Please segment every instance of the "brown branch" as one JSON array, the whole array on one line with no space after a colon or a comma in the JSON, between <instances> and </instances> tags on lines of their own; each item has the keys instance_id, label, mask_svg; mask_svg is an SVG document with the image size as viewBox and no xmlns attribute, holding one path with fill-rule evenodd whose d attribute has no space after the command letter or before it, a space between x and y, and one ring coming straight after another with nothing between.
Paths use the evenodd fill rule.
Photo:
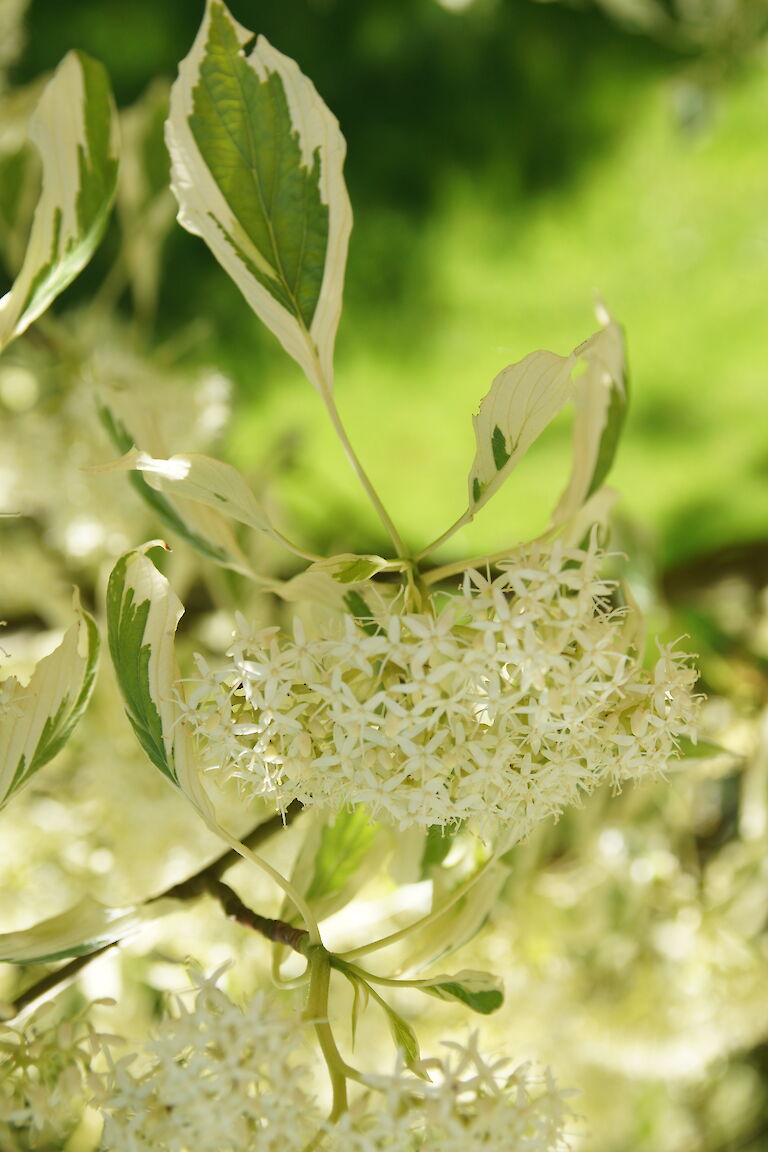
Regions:
<instances>
[{"instance_id":1,"label":"brown branch","mask_svg":"<svg viewBox=\"0 0 768 1152\"><path fill-rule=\"evenodd\" d=\"M280 942L300 951L299 941L304 932L280 921L272 921L259 916L246 907L231 889L220 881L221 876L242 858L234 849L228 849L205 867L185 880L148 899L147 904L170 898L181 900L193 900L205 893L210 893L217 897L228 916L260 932L269 939ZM55 989L63 988L75 978L83 968L111 949L117 947L121 941L116 939L85 955L76 957L32 984L10 1004L10 1020ZM302 805L295 800L287 808L284 814L277 814L255 828L242 842L248 847L255 849L284 827L289 826L302 810ZM231 911L225 905L223 897L225 893ZM241 919L246 912L253 920ZM238 901L245 913L233 901Z\"/></svg>"}]
</instances>

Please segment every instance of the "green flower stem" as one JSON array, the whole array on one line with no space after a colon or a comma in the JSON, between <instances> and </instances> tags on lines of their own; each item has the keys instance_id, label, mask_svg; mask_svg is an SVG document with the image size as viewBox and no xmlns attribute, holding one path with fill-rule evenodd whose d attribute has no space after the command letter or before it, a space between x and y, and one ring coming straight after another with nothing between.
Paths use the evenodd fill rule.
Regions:
<instances>
[{"instance_id":1,"label":"green flower stem","mask_svg":"<svg viewBox=\"0 0 768 1152\"><path fill-rule=\"evenodd\" d=\"M460 574L471 568L477 569L496 564L509 558L517 545L513 545L505 549L491 554L474 557L435 568L425 573L422 578L424 583L429 586L455 575Z\"/></svg>"},{"instance_id":2,"label":"green flower stem","mask_svg":"<svg viewBox=\"0 0 768 1152\"><path fill-rule=\"evenodd\" d=\"M331 963L329 953L321 946L310 946L306 951L311 972L309 994L304 1016L314 1027L321 1050L327 1066L332 1088L332 1104L329 1121L336 1121L348 1108L346 1083L352 1071L340 1055L328 1018L328 1000L330 981Z\"/></svg>"},{"instance_id":3,"label":"green flower stem","mask_svg":"<svg viewBox=\"0 0 768 1152\"><path fill-rule=\"evenodd\" d=\"M416 932L431 925L447 912L460 900L470 892L474 886L490 869L498 861L498 854L494 854L475 872L456 888L445 901L424 916L405 927L369 943L339 954L338 957L343 961L355 960L378 950L400 942Z\"/></svg>"},{"instance_id":4,"label":"green flower stem","mask_svg":"<svg viewBox=\"0 0 768 1152\"><path fill-rule=\"evenodd\" d=\"M443 534L413 557L414 561L417 563L440 547L445 543L458 531L473 519L473 514L468 508Z\"/></svg>"},{"instance_id":5,"label":"green flower stem","mask_svg":"<svg viewBox=\"0 0 768 1152\"><path fill-rule=\"evenodd\" d=\"M294 905L305 923L310 943L319 946L322 942L318 923L307 902L286 877L275 868L266 860L235 838L227 836L228 840L234 850L245 859L254 864L271 878Z\"/></svg>"}]
</instances>

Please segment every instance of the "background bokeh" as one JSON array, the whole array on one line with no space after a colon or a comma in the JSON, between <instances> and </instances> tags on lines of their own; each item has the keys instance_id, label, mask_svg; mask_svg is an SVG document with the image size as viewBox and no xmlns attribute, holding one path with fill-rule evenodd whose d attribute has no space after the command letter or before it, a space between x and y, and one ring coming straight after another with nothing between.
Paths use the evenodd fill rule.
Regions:
<instances>
[{"instance_id":1,"label":"background bokeh","mask_svg":"<svg viewBox=\"0 0 768 1152\"><path fill-rule=\"evenodd\" d=\"M347 175L355 216L339 350L338 397L356 443L410 541L434 535L461 510L472 442L469 414L502 366L540 346L564 353L591 332L596 292L626 327L634 395L628 430L614 477L626 510L655 535L665 564L741 544L756 559L768 520L766 408L768 248L768 162L768 70L759 32L760 1L680 4L682 16L648 35L620 20L625 5L572 7L519 0L295 0L265 3L234 0L232 12L300 62L340 121L348 143ZM214 358L236 381L238 410L231 432L232 453L245 467L264 467L279 442L293 465L283 495L319 538L334 537L336 524L354 525L360 546L378 533L312 396L198 241L176 228L166 245L156 335L162 341L192 318L206 325L194 353ZM54 66L66 49L79 45L106 63L121 102L131 102L157 75L171 78L198 25L203 3L99 0L33 0L29 10L27 48L13 75L22 81ZM564 466L565 427L555 427L502 503L455 543L471 549L517 535L541 523ZM70 292L86 296L100 277L98 263ZM400 466L405 458L418 464L415 477Z\"/></svg>"},{"instance_id":2,"label":"background bokeh","mask_svg":"<svg viewBox=\"0 0 768 1152\"><path fill-rule=\"evenodd\" d=\"M616 798L603 794L523 846L494 922L460 959L505 974L508 1006L492 1024L498 1046L551 1062L587 1119L589 1152L760 1152L768 1145L768 433L768 5L762 0L607 0L569 4L511 0L230 0L233 14L297 60L339 119L348 143L347 177L355 215L337 360L337 399L353 441L407 541L417 548L436 536L462 511L472 448L471 414L500 368L539 347L565 353L592 332L598 295L626 329L633 401L612 482L619 491L614 541L631 556L624 573L653 630L699 653L707 737L733 751ZM173 225L162 130L168 86L199 25L203 0L30 0L21 52L0 36L0 69L9 59L7 110L0 122L0 255L8 284L17 263L29 191L16 137L40 76L76 46L105 62L124 112L125 184L118 212L92 265L0 366L0 496L23 517L3 523L0 581L4 658L23 673L69 621L72 582L98 610L111 557L162 531L120 477L92 477L77 469L114 455L94 416L91 384L117 386L156 409L174 451L200 447L236 462L313 551L377 551L388 547L311 391L198 240ZM191 871L214 843L136 750L105 668L87 727L0 820L1 931L56 912L88 891L111 904L136 900ZM213 966L239 948L236 980L248 991L263 975L266 950L205 908L108 962L83 994L119 993L126 1032L147 1024L187 953ZM567 473L569 428L565 417L548 429L502 494L444 550L443 559L499 548L541 528ZM181 548L172 555L170 574L187 607L182 643L221 653L243 588ZM439 1037L444 1013L429 1005L415 1023ZM24 0L0 0L0 19L13 27ZM15 994L13 980L3 973L0 998Z\"/></svg>"}]
</instances>

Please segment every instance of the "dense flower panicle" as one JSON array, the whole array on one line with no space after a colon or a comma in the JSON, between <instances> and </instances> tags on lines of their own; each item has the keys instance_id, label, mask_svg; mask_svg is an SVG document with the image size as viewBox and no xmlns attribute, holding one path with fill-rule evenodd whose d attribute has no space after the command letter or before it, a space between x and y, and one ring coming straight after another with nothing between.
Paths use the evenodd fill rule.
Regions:
<instances>
[{"instance_id":1,"label":"dense flower panicle","mask_svg":"<svg viewBox=\"0 0 768 1152\"><path fill-rule=\"evenodd\" d=\"M97 1082L91 1068L94 1054L115 1038L97 1035L85 1020L85 1011L67 1019L55 1019L56 1007L49 1001L36 1011L22 1029L0 1023L0 1148L14 1149L23 1133L23 1147L51 1147L54 1140L65 1141L81 1120L87 1097L91 1096Z\"/></svg>"},{"instance_id":2,"label":"dense flower panicle","mask_svg":"<svg viewBox=\"0 0 768 1152\"><path fill-rule=\"evenodd\" d=\"M105 1116L103 1152L300 1152L319 1125L321 1119L304 1087L304 1069L299 1058L303 1041L301 1023L260 992L242 1009L214 985L215 978L201 982L194 1006L190 1011L179 1004L177 1014L166 1018L145 1046L143 1068L133 1072L134 1055L115 1062L99 1104Z\"/></svg>"},{"instance_id":3,"label":"dense flower panicle","mask_svg":"<svg viewBox=\"0 0 768 1152\"><path fill-rule=\"evenodd\" d=\"M272 795L282 807L294 799L333 811L364 804L374 816L402 826L444 824L470 818L484 834L503 827L512 839L524 837L539 820L557 813L606 778L614 783L664 769L683 735L693 734L697 700L691 693L696 677L687 657L663 646L653 673L645 671L629 633L627 612L610 605L611 585L599 575L603 557L593 543L584 550L562 547L530 549L509 558L495 578L468 571L460 592L429 612L398 611L391 604L378 607L366 630L353 615L342 615L336 634L308 638L297 620L292 640L275 628L257 629L240 620L227 667L215 672L199 659L200 678L184 706L186 721L199 738L206 766L225 777L237 779L245 795Z\"/></svg>"},{"instance_id":4,"label":"dense flower panicle","mask_svg":"<svg viewBox=\"0 0 768 1152\"><path fill-rule=\"evenodd\" d=\"M424 1152L560 1152L567 1148L567 1125L574 1116L548 1070L538 1077L527 1063L508 1071L508 1060L489 1061L478 1051L474 1035L467 1044L445 1043L451 1053L447 1059L423 1062L432 1082L426 1083L402 1073L391 1076L366 1077L376 1089L363 1113L352 1110L329 1130L328 1152Z\"/></svg>"}]
</instances>

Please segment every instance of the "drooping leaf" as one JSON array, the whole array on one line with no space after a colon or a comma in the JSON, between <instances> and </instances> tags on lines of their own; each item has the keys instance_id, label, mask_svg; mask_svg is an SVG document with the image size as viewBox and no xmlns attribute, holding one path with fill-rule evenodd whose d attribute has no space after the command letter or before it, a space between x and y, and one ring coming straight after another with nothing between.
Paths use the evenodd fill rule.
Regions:
<instances>
[{"instance_id":1,"label":"drooping leaf","mask_svg":"<svg viewBox=\"0 0 768 1152\"><path fill-rule=\"evenodd\" d=\"M417 970L448 956L468 942L481 930L497 901L508 876L508 869L501 862L486 871L467 893L441 915L422 929L414 932L409 943L408 958L409 969ZM445 892L435 897L436 904L442 902L449 893Z\"/></svg>"},{"instance_id":2,"label":"drooping leaf","mask_svg":"<svg viewBox=\"0 0 768 1152\"><path fill-rule=\"evenodd\" d=\"M174 709L170 694L174 680L173 641L177 625L183 613L183 607L155 566L141 551L125 553L118 561L110 576L107 594L107 620L110 651L129 720L142 747L154 765L175 784L179 784L173 747Z\"/></svg>"},{"instance_id":3,"label":"drooping leaf","mask_svg":"<svg viewBox=\"0 0 768 1152\"><path fill-rule=\"evenodd\" d=\"M570 519L603 484L612 466L626 416L628 400L628 387L622 331L615 322L609 321L604 328L589 338L576 352L586 365L586 372L575 381L573 396L576 410L573 432L573 459L571 476L552 517L552 525L559 525Z\"/></svg>"},{"instance_id":4,"label":"drooping leaf","mask_svg":"<svg viewBox=\"0 0 768 1152\"><path fill-rule=\"evenodd\" d=\"M274 49L262 35L256 38L235 20L220 0L208 0L201 29L172 89L167 141L172 163L172 187L179 203L179 221L187 230L201 237L240 289L250 305L325 398L331 397L333 348L340 311L351 211L342 173L345 145L338 123L294 61Z\"/></svg>"},{"instance_id":5,"label":"drooping leaf","mask_svg":"<svg viewBox=\"0 0 768 1152\"><path fill-rule=\"evenodd\" d=\"M252 574L247 560L238 545L230 526L222 512L198 502L188 502L170 497L148 483L141 471L129 470L129 480L141 498L156 515L162 524L206 557L248 575ZM99 408L101 421L116 448L124 454L123 460L92 470L97 471L121 470L129 467L125 463L136 450L137 441L143 445L146 439L154 439L152 432L146 429L146 412L137 411L138 407L113 391L104 396ZM131 424L140 426L129 429L127 422L132 414L134 418Z\"/></svg>"},{"instance_id":6,"label":"drooping leaf","mask_svg":"<svg viewBox=\"0 0 768 1152\"><path fill-rule=\"evenodd\" d=\"M144 923L183 907L183 902L169 898L130 908L111 908L87 897L64 912L25 929L0 935L0 961L21 964L41 964L89 954L108 944L123 939L137 931Z\"/></svg>"},{"instance_id":7,"label":"drooping leaf","mask_svg":"<svg viewBox=\"0 0 768 1152\"><path fill-rule=\"evenodd\" d=\"M374 998L384 1011L388 1022L392 1038L407 1067L418 1076L423 1079L429 1079L421 1065L421 1058L419 1045L415 1032L408 1022L380 995L372 985L365 981L368 994Z\"/></svg>"},{"instance_id":8,"label":"drooping leaf","mask_svg":"<svg viewBox=\"0 0 768 1152\"><path fill-rule=\"evenodd\" d=\"M115 565L109 579L107 591L107 626L110 651L127 716L142 747L151 761L170 781L184 792L212 829L218 829L212 805L202 785L201 773L196 770L190 735L183 722L183 688L175 653L175 632L185 609L167 581L145 554L157 547L168 548L162 541L153 541L122 556Z\"/></svg>"},{"instance_id":9,"label":"drooping leaf","mask_svg":"<svg viewBox=\"0 0 768 1152\"><path fill-rule=\"evenodd\" d=\"M92 617L80 607L76 597L75 604L79 619L65 634L59 646L48 656L39 662L28 684L23 686L12 676L0 686L0 807L63 748L84 712L91 695L95 678L100 644L98 630Z\"/></svg>"},{"instance_id":10,"label":"drooping leaf","mask_svg":"<svg viewBox=\"0 0 768 1152\"><path fill-rule=\"evenodd\" d=\"M209 507L259 531L271 534L271 525L242 476L231 465L199 453L180 454L167 458L156 458L141 450L132 447L122 458L107 465L98 466L98 471L138 471L145 477L148 484L155 491L172 495Z\"/></svg>"},{"instance_id":11,"label":"drooping leaf","mask_svg":"<svg viewBox=\"0 0 768 1152\"><path fill-rule=\"evenodd\" d=\"M621 329L611 320L566 357L545 351L535 352L498 374L473 421L478 450L469 476L469 503L467 518L471 518L503 484L530 446L571 399L576 405L573 440L573 463L571 477L552 518L552 528L567 523L602 485L612 464L626 413L627 385Z\"/></svg>"},{"instance_id":12,"label":"drooping leaf","mask_svg":"<svg viewBox=\"0 0 768 1152\"><path fill-rule=\"evenodd\" d=\"M503 370L494 380L473 421L477 446L476 456L469 475L469 510L472 515L487 502L506 480L531 445L571 397L573 384L572 375L578 359L577 355L562 356L546 351L537 351Z\"/></svg>"},{"instance_id":13,"label":"drooping leaf","mask_svg":"<svg viewBox=\"0 0 768 1152\"><path fill-rule=\"evenodd\" d=\"M501 982L491 974L472 970L462 970L454 976L436 976L427 981L419 981L416 986L419 990L446 1001L457 1000L479 1014L488 1015L500 1008L503 1002L503 988Z\"/></svg>"},{"instance_id":14,"label":"drooping leaf","mask_svg":"<svg viewBox=\"0 0 768 1152\"><path fill-rule=\"evenodd\" d=\"M116 118L108 78L102 66L82 53L72 51L64 57L42 95L31 120L29 134L42 159L42 187L22 267L10 291L0 301L0 349L26 330L73 280L90 259L104 232L116 187L117 167Z\"/></svg>"}]
</instances>

